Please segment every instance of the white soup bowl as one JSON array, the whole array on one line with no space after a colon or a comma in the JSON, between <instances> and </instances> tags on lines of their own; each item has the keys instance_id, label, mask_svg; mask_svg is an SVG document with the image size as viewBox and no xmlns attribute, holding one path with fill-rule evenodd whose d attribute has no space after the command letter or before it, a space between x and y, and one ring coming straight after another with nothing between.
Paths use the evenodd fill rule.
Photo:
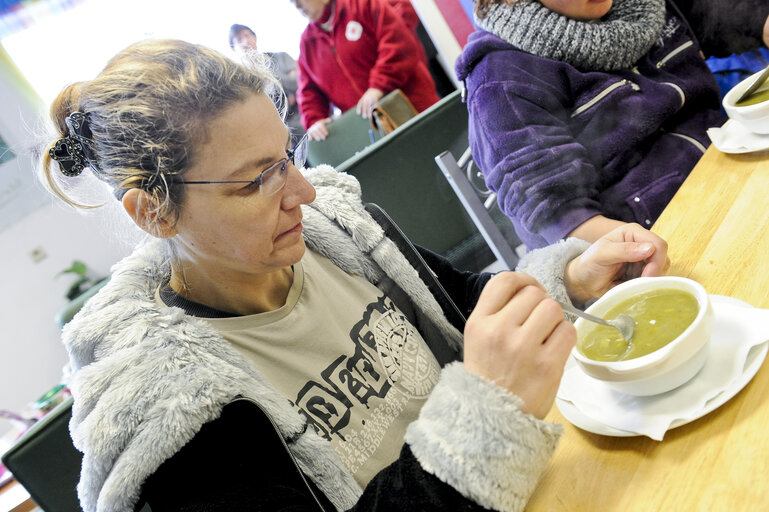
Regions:
<instances>
[{"instance_id":1,"label":"white soup bowl","mask_svg":"<svg viewBox=\"0 0 769 512\"><path fill-rule=\"evenodd\" d=\"M758 72L740 82L727 92L722 101L723 107L729 118L736 121L752 132L759 134L769 134L769 100L752 105L738 106L736 104L737 99L744 93L761 72ZM769 79L758 89L760 90L769 86Z\"/></svg>"},{"instance_id":2,"label":"white soup bowl","mask_svg":"<svg viewBox=\"0 0 769 512\"><path fill-rule=\"evenodd\" d=\"M588 358L575 346L572 355L585 373L604 382L612 388L623 393L639 396L648 396L667 392L689 381L703 366L707 358L709 343L713 322L713 312L707 292L702 285L690 279L670 276L636 278L612 288L585 311L600 318L618 304L632 297L657 289L675 289L688 292L696 298L699 306L697 315L691 325L680 335L669 343L646 355L632 359L617 361L599 361ZM595 323L579 318L575 324L579 340L596 327Z\"/></svg>"}]
</instances>

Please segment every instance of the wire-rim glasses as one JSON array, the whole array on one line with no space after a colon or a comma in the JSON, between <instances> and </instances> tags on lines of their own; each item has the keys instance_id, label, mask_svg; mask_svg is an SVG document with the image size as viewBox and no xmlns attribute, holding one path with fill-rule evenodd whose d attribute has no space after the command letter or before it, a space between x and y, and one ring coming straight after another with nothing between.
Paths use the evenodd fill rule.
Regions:
<instances>
[{"instance_id":1,"label":"wire-rim glasses","mask_svg":"<svg viewBox=\"0 0 769 512\"><path fill-rule=\"evenodd\" d=\"M276 193L285 186L287 179L287 165L289 161L298 168L302 168L306 162L308 142L308 136L305 134L296 144L294 147L286 151L287 157L279 160L260 172L259 176L252 180L222 181L198 181L178 180L175 182L188 185L209 184L247 184L259 187L260 194L264 196L268 196Z\"/></svg>"}]
</instances>

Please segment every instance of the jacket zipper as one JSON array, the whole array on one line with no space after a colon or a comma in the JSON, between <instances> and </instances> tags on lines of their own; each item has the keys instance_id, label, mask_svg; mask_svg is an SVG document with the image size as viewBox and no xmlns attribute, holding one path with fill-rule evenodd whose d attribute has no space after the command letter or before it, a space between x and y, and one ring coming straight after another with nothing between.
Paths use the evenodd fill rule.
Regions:
<instances>
[{"instance_id":1,"label":"jacket zipper","mask_svg":"<svg viewBox=\"0 0 769 512\"><path fill-rule=\"evenodd\" d=\"M306 487L312 497L318 506L319 511L325 512L325 510L309 484L305 475L301 469L295 457L289 448L287 443L277 426L277 425L273 419L259 403L252 399L247 397L241 396L238 400L246 400L253 404L260 409L270 422L279 437L284 448L288 454Z\"/></svg>"},{"instance_id":2,"label":"jacket zipper","mask_svg":"<svg viewBox=\"0 0 769 512\"><path fill-rule=\"evenodd\" d=\"M336 62L339 67L356 93L359 97L363 95L363 92L360 91L357 85L350 75L347 69L342 63L339 58L337 50L335 46L334 39L332 34L325 34L329 39L329 43Z\"/></svg>"},{"instance_id":3,"label":"jacket zipper","mask_svg":"<svg viewBox=\"0 0 769 512\"><path fill-rule=\"evenodd\" d=\"M640 87L632 81L625 79L619 81L612 84L599 93L593 98L573 111L571 115L572 118L584 112L596 104L612 92L617 89L626 85L629 85L635 91L640 90Z\"/></svg>"},{"instance_id":4,"label":"jacket zipper","mask_svg":"<svg viewBox=\"0 0 769 512\"><path fill-rule=\"evenodd\" d=\"M683 139L688 141L700 150L703 154L706 152L706 148L698 141L692 137L683 134L672 132L668 132L672 135Z\"/></svg>"},{"instance_id":5,"label":"jacket zipper","mask_svg":"<svg viewBox=\"0 0 769 512\"><path fill-rule=\"evenodd\" d=\"M672 87L678 92L681 98L681 104L679 108L679 109L683 107L685 103L686 99L686 97L684 91L677 85L671 82L663 82L663 83Z\"/></svg>"},{"instance_id":6,"label":"jacket zipper","mask_svg":"<svg viewBox=\"0 0 769 512\"><path fill-rule=\"evenodd\" d=\"M667 62L679 53L694 45L693 41L688 41L682 44L668 54L661 60L655 65L658 69L663 67Z\"/></svg>"}]
</instances>

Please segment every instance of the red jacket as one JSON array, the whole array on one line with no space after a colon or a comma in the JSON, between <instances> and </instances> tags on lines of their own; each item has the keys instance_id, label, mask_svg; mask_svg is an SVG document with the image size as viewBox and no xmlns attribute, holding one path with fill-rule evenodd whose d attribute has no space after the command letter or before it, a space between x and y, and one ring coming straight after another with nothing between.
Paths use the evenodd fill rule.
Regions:
<instances>
[{"instance_id":1,"label":"red jacket","mask_svg":"<svg viewBox=\"0 0 769 512\"><path fill-rule=\"evenodd\" d=\"M417 29L420 23L420 19L413 6L410 0L387 0L387 2L393 9L398 17L404 22L415 38L418 52L420 59L424 61L429 71L429 65L425 49L419 39Z\"/></svg>"},{"instance_id":2,"label":"red jacket","mask_svg":"<svg viewBox=\"0 0 769 512\"><path fill-rule=\"evenodd\" d=\"M387 2L411 31L415 32L419 24L420 20L410 0L387 0Z\"/></svg>"},{"instance_id":3,"label":"red jacket","mask_svg":"<svg viewBox=\"0 0 769 512\"><path fill-rule=\"evenodd\" d=\"M417 43L412 31L384 0L335 0L333 24L330 33L323 30L318 22L310 23L302 34L298 67L298 99L303 125L307 127L328 116L331 102L343 111L353 108L368 88L381 89L385 94L397 88L401 89L418 111L422 111L438 100L434 82L425 64L419 57Z\"/></svg>"}]
</instances>

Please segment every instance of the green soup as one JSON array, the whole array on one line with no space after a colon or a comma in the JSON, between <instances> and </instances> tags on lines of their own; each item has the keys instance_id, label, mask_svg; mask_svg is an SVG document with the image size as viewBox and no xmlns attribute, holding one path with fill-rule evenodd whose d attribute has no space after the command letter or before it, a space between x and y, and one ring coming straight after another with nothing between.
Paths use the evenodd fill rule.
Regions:
<instances>
[{"instance_id":1,"label":"green soup","mask_svg":"<svg viewBox=\"0 0 769 512\"><path fill-rule=\"evenodd\" d=\"M689 327L698 314L698 301L691 293L674 289L662 289L644 293L621 302L606 313L605 318L612 319L621 314L627 314L635 320L635 331L629 345L615 328L599 324L576 342L578 350L588 358L599 361L614 361L634 359L650 353L671 342Z\"/></svg>"},{"instance_id":2,"label":"green soup","mask_svg":"<svg viewBox=\"0 0 769 512\"><path fill-rule=\"evenodd\" d=\"M745 106L754 105L760 103L764 101L769 100L769 89L763 89L755 92L742 101L735 103L735 106Z\"/></svg>"}]
</instances>

